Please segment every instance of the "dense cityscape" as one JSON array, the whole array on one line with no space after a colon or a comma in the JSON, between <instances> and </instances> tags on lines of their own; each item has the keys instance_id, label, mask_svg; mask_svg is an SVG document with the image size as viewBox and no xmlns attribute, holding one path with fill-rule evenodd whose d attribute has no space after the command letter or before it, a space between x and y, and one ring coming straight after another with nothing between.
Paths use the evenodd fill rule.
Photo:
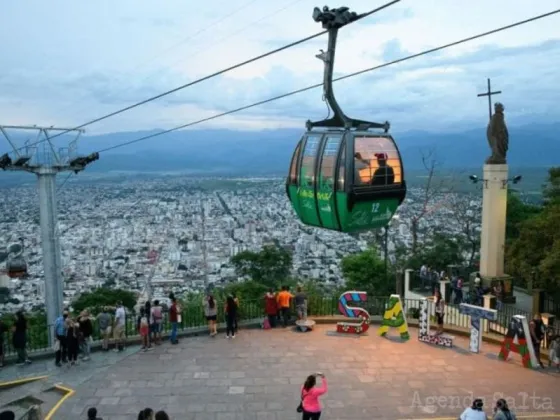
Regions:
<instances>
[{"instance_id":1,"label":"dense cityscape","mask_svg":"<svg viewBox=\"0 0 560 420\"><path fill-rule=\"evenodd\" d=\"M258 251L269 243L288 248L293 254L293 276L302 279L316 279L326 285L340 285L343 280L339 263L344 256L367 249L379 232L351 235L308 227L298 221L284 192L283 179L248 179L166 177L149 181L134 178L128 181L69 184L58 193L59 233L62 258L65 304L70 304L81 293L103 286L122 288L138 292L140 300L150 286L153 297L165 298L170 290L176 293L204 290L206 283L215 285L244 280L237 277L229 258L245 250ZM26 309L40 309L44 301L37 195L34 186L1 189L0 252L0 269L4 269L8 261L7 247L21 239L24 247L23 256L28 265L28 279L11 279L5 274L0 274L0 286L9 289L10 298L0 305L0 311L11 311L23 305ZM387 248L390 259L397 244L410 246L411 238L409 221L424 209L424 190L413 188L389 227ZM458 231L463 228L451 215L454 211L444 204L452 201L447 194L429 201L420 225L441 226ZM468 197L463 196L475 209L479 206Z\"/></svg>"}]
</instances>

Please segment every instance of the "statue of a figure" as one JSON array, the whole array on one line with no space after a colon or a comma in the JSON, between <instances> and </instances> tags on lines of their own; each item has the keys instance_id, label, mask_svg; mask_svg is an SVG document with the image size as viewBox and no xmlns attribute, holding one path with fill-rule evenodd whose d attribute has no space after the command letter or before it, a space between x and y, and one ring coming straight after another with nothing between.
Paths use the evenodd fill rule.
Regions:
<instances>
[{"instance_id":1,"label":"statue of a figure","mask_svg":"<svg viewBox=\"0 0 560 420\"><path fill-rule=\"evenodd\" d=\"M487 137L492 154L486 161L486 164L506 164L506 156L509 144L509 136L505 121L503 104L497 102L494 106L495 112L490 121L487 128Z\"/></svg>"}]
</instances>

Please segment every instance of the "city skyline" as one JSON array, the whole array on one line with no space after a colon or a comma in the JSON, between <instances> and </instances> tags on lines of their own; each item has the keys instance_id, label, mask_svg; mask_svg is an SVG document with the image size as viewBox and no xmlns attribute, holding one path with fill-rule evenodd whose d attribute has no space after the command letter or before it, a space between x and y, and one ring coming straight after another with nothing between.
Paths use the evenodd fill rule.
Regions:
<instances>
[{"instance_id":1,"label":"city skyline","mask_svg":"<svg viewBox=\"0 0 560 420\"><path fill-rule=\"evenodd\" d=\"M59 214L56 232L61 245L61 260L64 277L64 301L67 306L79 295L101 286L120 287L145 295L150 284L154 296L163 298L171 291L181 295L185 292L205 290L207 278L209 284L222 285L241 280L229 259L243 250L260 251L264 245L273 243L290 248L293 254L292 277L300 279L315 279L327 288L343 285L341 263L342 257L364 251L375 239L375 232L352 235L312 228L300 223L285 195L282 180L187 178L178 176L151 180L131 180L127 182L99 182L89 185L66 187L58 196ZM0 286L9 288L11 297L21 302L0 304L0 312L11 311L24 305L28 310L42 307L45 292L42 257L35 192L32 186L0 190L0 215L0 250L23 238L24 254L28 267L28 278L24 280L11 280L1 272L7 261L0 260ZM411 237L408 221L421 205L421 189L411 188L408 197L391 225L388 247L392 259L397 245L410 246ZM449 218L449 196L435 196L432 209L422 226L432 229L443 226L454 232L462 231L455 218ZM159 254L154 265L153 251ZM463 196L468 205L471 196Z\"/></svg>"}]
</instances>

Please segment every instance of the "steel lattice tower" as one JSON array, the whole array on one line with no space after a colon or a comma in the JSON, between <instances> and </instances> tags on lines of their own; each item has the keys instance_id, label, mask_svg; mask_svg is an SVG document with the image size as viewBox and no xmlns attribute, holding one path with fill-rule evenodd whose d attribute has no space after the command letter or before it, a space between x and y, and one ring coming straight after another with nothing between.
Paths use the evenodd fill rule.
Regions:
<instances>
[{"instance_id":1,"label":"steel lattice tower","mask_svg":"<svg viewBox=\"0 0 560 420\"><path fill-rule=\"evenodd\" d=\"M59 238L57 234L56 174L63 172L80 172L90 163L100 158L98 153L93 153L87 156L77 156L76 151L77 141L84 130L49 127L0 125L0 132L6 139L12 148L12 152L3 154L0 158L0 169L4 170L29 172L37 175L39 202L41 239L42 244L45 291L45 302L49 332L49 345L54 344L54 322L63 309L63 289L61 256ZM6 130L33 131L37 133L36 140L31 144L28 139L23 147L17 148L14 142ZM74 136L67 147L56 150L49 133L54 131L69 133Z\"/></svg>"}]
</instances>

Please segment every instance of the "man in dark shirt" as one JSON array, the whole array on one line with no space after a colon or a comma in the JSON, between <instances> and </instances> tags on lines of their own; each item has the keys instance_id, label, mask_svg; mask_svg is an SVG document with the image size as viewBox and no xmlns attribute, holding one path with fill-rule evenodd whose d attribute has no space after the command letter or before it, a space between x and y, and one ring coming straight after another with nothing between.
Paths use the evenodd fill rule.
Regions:
<instances>
[{"instance_id":1,"label":"man in dark shirt","mask_svg":"<svg viewBox=\"0 0 560 420\"><path fill-rule=\"evenodd\" d=\"M375 171L371 183L373 184L371 185L380 186L390 185L394 184L394 177L395 179L394 171L392 167L387 165L387 155L384 153L377 153L375 155L377 159L378 167Z\"/></svg>"},{"instance_id":2,"label":"man in dark shirt","mask_svg":"<svg viewBox=\"0 0 560 420\"><path fill-rule=\"evenodd\" d=\"M529 326L531 338L534 348L536 357L539 364L541 368L544 368L544 365L541 360L540 349L541 351L541 343L544 337L545 330L543 321L540 313L536 313L534 317Z\"/></svg>"},{"instance_id":3,"label":"man in dark shirt","mask_svg":"<svg viewBox=\"0 0 560 420\"><path fill-rule=\"evenodd\" d=\"M306 320L307 318L307 297L300 286L298 286L297 289L294 299L298 318L300 320Z\"/></svg>"}]
</instances>

